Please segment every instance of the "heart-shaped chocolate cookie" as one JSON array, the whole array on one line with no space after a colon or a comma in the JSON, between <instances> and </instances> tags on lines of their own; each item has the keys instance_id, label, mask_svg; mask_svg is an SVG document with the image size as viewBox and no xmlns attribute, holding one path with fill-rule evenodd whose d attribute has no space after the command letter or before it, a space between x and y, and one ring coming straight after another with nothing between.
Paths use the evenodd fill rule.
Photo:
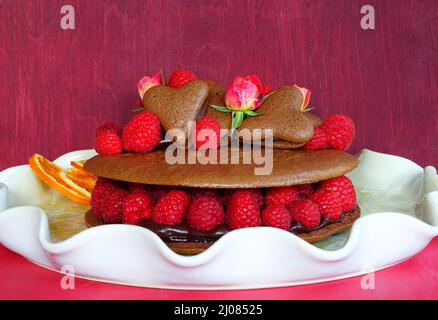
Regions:
<instances>
[{"instance_id":1,"label":"heart-shaped chocolate cookie","mask_svg":"<svg viewBox=\"0 0 438 320\"><path fill-rule=\"evenodd\" d=\"M198 115L204 105L209 93L209 85L204 81L200 80L196 80L188 83L182 87L176 89L161 85L155 86L147 90L143 98L143 101L145 109L152 112L157 115L162 125L166 131L177 128L187 131L187 125L188 121L196 121Z\"/></svg>"},{"instance_id":2,"label":"heart-shaped chocolate cookie","mask_svg":"<svg viewBox=\"0 0 438 320\"><path fill-rule=\"evenodd\" d=\"M209 97L208 97L205 109L205 115L213 117L219 122L221 130L222 129L230 130L232 121L231 113L221 112L209 106L210 105L216 105L222 107L226 106L225 102L225 98L226 90L224 86L218 82L213 80L206 80L209 87Z\"/></svg>"},{"instance_id":3,"label":"heart-shaped chocolate cookie","mask_svg":"<svg viewBox=\"0 0 438 320\"><path fill-rule=\"evenodd\" d=\"M313 127L314 120L307 116L300 110L303 100L303 96L298 88L291 86L286 86L278 89L271 95L266 100L259 110L262 114L258 116L246 118L238 130L247 129L251 130L258 129L272 129L274 140L287 141L291 148L296 148L302 146L314 136ZM244 135L241 139L245 140Z\"/></svg>"}]
</instances>

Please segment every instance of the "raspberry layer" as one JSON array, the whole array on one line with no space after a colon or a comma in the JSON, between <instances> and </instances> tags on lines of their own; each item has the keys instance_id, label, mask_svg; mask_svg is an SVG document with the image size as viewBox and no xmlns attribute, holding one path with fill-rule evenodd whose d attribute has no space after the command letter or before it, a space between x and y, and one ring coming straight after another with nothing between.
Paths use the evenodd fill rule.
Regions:
<instances>
[{"instance_id":1,"label":"raspberry layer","mask_svg":"<svg viewBox=\"0 0 438 320\"><path fill-rule=\"evenodd\" d=\"M198 231L183 223L173 226L163 225L155 223L150 220L142 220L139 225L150 230L155 233L166 243L173 248L183 248L187 249L189 246L183 244L189 244L191 248L206 248L231 230L224 225L207 232ZM323 219L318 227L311 229L306 228L297 222L293 223L289 231L303 239L311 243L323 240L329 236L342 231L350 227L360 216L360 208L357 206L354 210L342 215L340 219L333 221ZM94 215L91 210L85 214L85 218L87 226L91 227L103 224L101 220Z\"/></svg>"}]
</instances>

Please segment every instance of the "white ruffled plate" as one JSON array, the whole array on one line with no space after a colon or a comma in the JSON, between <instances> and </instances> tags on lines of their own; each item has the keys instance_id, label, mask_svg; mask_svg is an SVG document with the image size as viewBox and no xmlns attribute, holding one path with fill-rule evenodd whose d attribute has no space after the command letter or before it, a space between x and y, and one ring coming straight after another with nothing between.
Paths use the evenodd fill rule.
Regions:
<instances>
[{"instance_id":1,"label":"white ruffled plate","mask_svg":"<svg viewBox=\"0 0 438 320\"><path fill-rule=\"evenodd\" d=\"M421 251L438 233L438 178L435 168L429 167L424 169L407 159L365 150L359 154L361 165L349 175L356 187L363 214L355 223L351 231L331 238L316 245L312 245L285 231L267 227L241 229L228 233L207 250L197 256L182 256L174 253L153 233L141 227L125 225L107 225L87 229L61 242L51 242L47 214L35 205L53 196L53 191L41 182L26 165L9 168L0 173L0 235L0 243L37 264L50 269L59 270L65 265L73 267L76 276L100 281L148 287L193 289L235 289L273 287L320 282L363 274L399 263ZM96 154L91 150L68 153L54 162L63 167L68 167L71 160L87 159Z\"/></svg>"}]
</instances>

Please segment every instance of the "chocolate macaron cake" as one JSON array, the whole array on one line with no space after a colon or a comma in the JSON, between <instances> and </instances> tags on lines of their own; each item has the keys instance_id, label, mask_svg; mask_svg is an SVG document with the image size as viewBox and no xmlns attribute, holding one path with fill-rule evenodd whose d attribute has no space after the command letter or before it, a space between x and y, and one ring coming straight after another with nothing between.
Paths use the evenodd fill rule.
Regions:
<instances>
[{"instance_id":1,"label":"chocolate macaron cake","mask_svg":"<svg viewBox=\"0 0 438 320\"><path fill-rule=\"evenodd\" d=\"M86 162L84 169L99 177L91 194L91 210L84 216L89 227L111 223L134 224L148 229L156 234L174 251L181 254L196 254L202 252L227 233L240 228L257 227L271 227L283 229L311 243L319 241L349 228L360 215L353 184L345 175L358 165L357 158L347 152L355 135L354 124L348 116L334 114L324 121L309 111L310 91L296 86L286 86L273 90L262 84L257 76L237 77L227 90L216 81L198 79L189 71L177 70L166 85L156 77L145 77L139 85L143 108L120 131L114 126L104 125L98 129L96 140L97 155ZM251 139L239 132L267 129L261 140ZM177 142L165 134L177 128L185 134ZM253 160L255 146L261 150L263 162ZM178 161L168 155L183 154ZM237 138L237 145L226 143ZM201 150L204 157L198 157Z\"/></svg>"}]
</instances>

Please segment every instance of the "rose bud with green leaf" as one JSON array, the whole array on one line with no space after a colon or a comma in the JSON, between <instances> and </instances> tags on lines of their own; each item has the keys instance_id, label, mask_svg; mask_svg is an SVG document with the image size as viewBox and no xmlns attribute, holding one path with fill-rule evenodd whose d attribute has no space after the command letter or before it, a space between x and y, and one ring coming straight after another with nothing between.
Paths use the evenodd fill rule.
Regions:
<instances>
[{"instance_id":1,"label":"rose bud with green leaf","mask_svg":"<svg viewBox=\"0 0 438 320\"><path fill-rule=\"evenodd\" d=\"M313 109L314 108L307 108L310 100L311 92L311 91L303 87L300 87L296 85L293 85L302 93L303 97L303 101L301 106L300 109L301 112L307 112Z\"/></svg>"},{"instance_id":2,"label":"rose bud with green leaf","mask_svg":"<svg viewBox=\"0 0 438 320\"><path fill-rule=\"evenodd\" d=\"M235 129L240 126L245 116L256 116L262 113L254 111L261 106L264 101L269 95L263 97L260 91L261 85L260 79L255 75L244 77L236 77L232 83L228 88L225 98L226 107L212 105L209 106L221 112L227 112L232 114L232 128Z\"/></svg>"},{"instance_id":3,"label":"rose bud with green leaf","mask_svg":"<svg viewBox=\"0 0 438 320\"><path fill-rule=\"evenodd\" d=\"M139 94L141 99L143 99L143 97L146 91L152 87L163 84L162 83L162 76L160 72L150 77L148 76L144 76L137 84Z\"/></svg>"}]
</instances>

